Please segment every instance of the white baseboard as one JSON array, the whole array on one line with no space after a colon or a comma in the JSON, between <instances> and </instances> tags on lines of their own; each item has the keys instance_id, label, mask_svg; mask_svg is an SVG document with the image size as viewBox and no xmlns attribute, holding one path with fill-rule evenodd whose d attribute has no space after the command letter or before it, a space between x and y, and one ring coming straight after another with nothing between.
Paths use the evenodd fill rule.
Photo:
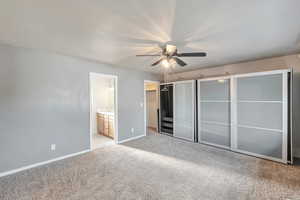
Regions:
<instances>
[{"instance_id":1,"label":"white baseboard","mask_svg":"<svg viewBox=\"0 0 300 200\"><path fill-rule=\"evenodd\" d=\"M0 172L0 177L3 177L9 175L26 170L40 166L44 165L57 161L72 157L89 152L92 150L90 149L71 154L69 154L65 156L63 156L49 160L41 162L26 166L19 168L4 172ZM147 135L140 135L138 136L133 137L120 141L118 141L118 145L119 144L133 140L146 136Z\"/></svg>"},{"instance_id":2,"label":"white baseboard","mask_svg":"<svg viewBox=\"0 0 300 200\"><path fill-rule=\"evenodd\" d=\"M26 170L40 166L44 165L57 161L72 157L89 152L90 152L90 149L86 150L79 152L60 157L53 159L45 161L30 165L26 166L16 169L5 172L1 172L0 175L0 177L2 177L16 173L22 171Z\"/></svg>"},{"instance_id":3,"label":"white baseboard","mask_svg":"<svg viewBox=\"0 0 300 200\"><path fill-rule=\"evenodd\" d=\"M129 138L124 140L118 141L118 145L119 144L133 140L134 140L147 136L144 134L142 135L141 135Z\"/></svg>"}]
</instances>

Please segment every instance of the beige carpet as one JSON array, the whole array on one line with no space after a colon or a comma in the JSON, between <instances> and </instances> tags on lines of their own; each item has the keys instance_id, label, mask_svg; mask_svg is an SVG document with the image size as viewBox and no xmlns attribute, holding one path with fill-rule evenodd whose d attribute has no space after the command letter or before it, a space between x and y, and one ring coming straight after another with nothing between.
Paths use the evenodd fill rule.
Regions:
<instances>
[{"instance_id":1,"label":"beige carpet","mask_svg":"<svg viewBox=\"0 0 300 200\"><path fill-rule=\"evenodd\" d=\"M142 199L168 199L172 200L199 199L203 200L210 199L218 200L269 199L300 199L300 166L290 166L226 151L203 145L186 142L171 137L155 134L120 145L112 145L101 148L93 152L61 161L6 177L0 178L0 200L38 200L53 199L57 200L66 199L86 200L129 199L135 200Z\"/></svg>"}]
</instances>

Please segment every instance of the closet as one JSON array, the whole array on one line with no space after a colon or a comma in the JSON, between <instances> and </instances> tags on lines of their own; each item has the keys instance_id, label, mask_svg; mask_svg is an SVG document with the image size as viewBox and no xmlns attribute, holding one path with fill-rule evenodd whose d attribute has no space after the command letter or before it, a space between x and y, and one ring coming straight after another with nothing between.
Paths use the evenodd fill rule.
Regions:
<instances>
[{"instance_id":1,"label":"closet","mask_svg":"<svg viewBox=\"0 0 300 200\"><path fill-rule=\"evenodd\" d=\"M273 71L261 72L203 79L174 82L160 85L160 132L168 134L178 138L210 145L254 156L272 160L284 163L293 162L292 157L292 144L290 108L291 95L290 76L289 70L277 70Z\"/></svg>"},{"instance_id":2,"label":"closet","mask_svg":"<svg viewBox=\"0 0 300 200\"><path fill-rule=\"evenodd\" d=\"M173 84L161 84L160 87L160 131L162 133L173 135Z\"/></svg>"},{"instance_id":3,"label":"closet","mask_svg":"<svg viewBox=\"0 0 300 200\"><path fill-rule=\"evenodd\" d=\"M191 141L194 141L195 135L195 81L193 80L191 81L182 81L165 84L161 84L160 87L160 132L165 134L172 135L179 138Z\"/></svg>"},{"instance_id":4,"label":"closet","mask_svg":"<svg viewBox=\"0 0 300 200\"><path fill-rule=\"evenodd\" d=\"M292 160L291 141L287 141L291 136L289 132L290 128L289 121L288 103L289 99L289 70L278 70L276 71L262 72L206 79L198 80L198 142L208 144L259 157L285 163Z\"/></svg>"}]
</instances>

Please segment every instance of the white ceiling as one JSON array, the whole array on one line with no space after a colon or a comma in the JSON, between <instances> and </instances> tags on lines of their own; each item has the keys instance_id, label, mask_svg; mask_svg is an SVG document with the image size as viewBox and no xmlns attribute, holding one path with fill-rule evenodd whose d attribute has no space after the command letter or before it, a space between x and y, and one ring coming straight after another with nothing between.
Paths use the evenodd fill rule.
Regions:
<instances>
[{"instance_id":1,"label":"white ceiling","mask_svg":"<svg viewBox=\"0 0 300 200\"><path fill-rule=\"evenodd\" d=\"M179 52L206 51L209 55L205 58L183 58L189 64L184 68L176 67L176 70L188 70L272 56L283 55L300 51L300 0L250 0L246 1L234 0L104 0L0 0L0 42L21 46L48 50L58 52L67 55L82 57L117 66L134 68L136 69L157 72L162 69L148 67L156 58L136 58L136 54L157 52L158 45L170 41L178 46Z\"/></svg>"}]
</instances>

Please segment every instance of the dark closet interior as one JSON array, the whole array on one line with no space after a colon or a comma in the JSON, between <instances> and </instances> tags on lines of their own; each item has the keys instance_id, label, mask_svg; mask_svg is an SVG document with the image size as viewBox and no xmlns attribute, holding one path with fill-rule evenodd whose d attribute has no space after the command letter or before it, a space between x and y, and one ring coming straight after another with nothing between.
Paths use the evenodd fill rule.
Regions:
<instances>
[{"instance_id":1,"label":"dark closet interior","mask_svg":"<svg viewBox=\"0 0 300 200\"><path fill-rule=\"evenodd\" d=\"M161 120L160 125L161 123L161 130L160 130L162 133L173 134L173 86L172 84L169 84L165 85L160 85L160 100Z\"/></svg>"}]
</instances>

